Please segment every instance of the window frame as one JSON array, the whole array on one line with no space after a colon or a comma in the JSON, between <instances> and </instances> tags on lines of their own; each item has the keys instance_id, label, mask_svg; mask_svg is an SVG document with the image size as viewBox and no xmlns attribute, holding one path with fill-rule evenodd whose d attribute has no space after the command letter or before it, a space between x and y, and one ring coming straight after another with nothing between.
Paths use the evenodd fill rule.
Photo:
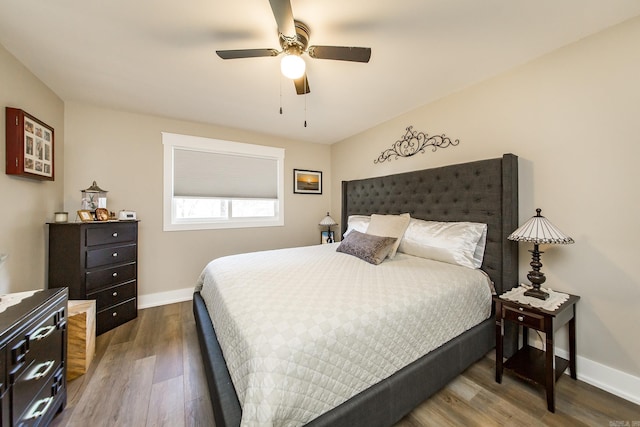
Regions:
<instances>
[{"instance_id":1,"label":"window frame","mask_svg":"<svg viewBox=\"0 0 640 427\"><path fill-rule=\"evenodd\" d=\"M162 132L163 152L163 231L170 231L220 229L284 226L284 164L285 150L281 148L266 146L202 137ZM254 157L275 160L277 164L277 184L276 215L272 217L233 217L225 219L214 219L210 218L196 219L179 219L175 218L174 189L174 154L176 149L246 157ZM234 198L222 198L230 201L234 200L247 199L242 197Z\"/></svg>"}]
</instances>

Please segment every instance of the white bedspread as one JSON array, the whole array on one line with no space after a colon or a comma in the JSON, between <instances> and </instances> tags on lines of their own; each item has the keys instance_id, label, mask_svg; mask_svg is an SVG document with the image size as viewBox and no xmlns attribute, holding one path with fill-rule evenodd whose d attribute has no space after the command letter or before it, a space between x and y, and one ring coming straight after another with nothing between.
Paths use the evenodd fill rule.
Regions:
<instances>
[{"instance_id":1,"label":"white bedspread","mask_svg":"<svg viewBox=\"0 0 640 427\"><path fill-rule=\"evenodd\" d=\"M250 253L220 258L209 263L202 273L198 285L210 314L242 408L242 426L298 426L310 421L489 317L491 309L491 295L488 277L480 271L415 257L400 253L376 267L353 256L336 252L336 244Z\"/></svg>"}]
</instances>

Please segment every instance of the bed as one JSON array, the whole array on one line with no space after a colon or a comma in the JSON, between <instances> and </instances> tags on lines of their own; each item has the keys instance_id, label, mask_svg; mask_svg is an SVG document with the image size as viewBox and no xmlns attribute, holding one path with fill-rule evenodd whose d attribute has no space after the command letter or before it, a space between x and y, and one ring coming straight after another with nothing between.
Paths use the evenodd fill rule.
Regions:
<instances>
[{"instance_id":1,"label":"bed","mask_svg":"<svg viewBox=\"0 0 640 427\"><path fill-rule=\"evenodd\" d=\"M486 246L481 268L493 282L496 292L500 293L516 285L518 279L517 264L518 260L517 245L505 238L517 227L518 217L517 181L518 177L517 157L507 153L502 158L485 160L387 176L343 182L342 191L342 234L346 231L348 218L353 215L385 214L390 215L409 213L412 218L436 221L467 221L487 224ZM490 351L495 345L495 321L490 317L416 359L387 377L359 392L349 399L310 421L308 426L390 426ZM217 427L241 425L242 410L206 304L199 291L194 293L194 315Z\"/></svg>"}]
</instances>

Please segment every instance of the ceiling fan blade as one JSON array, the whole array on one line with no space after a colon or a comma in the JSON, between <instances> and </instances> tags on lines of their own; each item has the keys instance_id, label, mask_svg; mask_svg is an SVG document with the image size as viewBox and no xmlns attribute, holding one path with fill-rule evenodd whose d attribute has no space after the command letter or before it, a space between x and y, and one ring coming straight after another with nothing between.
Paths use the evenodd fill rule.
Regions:
<instances>
[{"instance_id":1,"label":"ceiling fan blade","mask_svg":"<svg viewBox=\"0 0 640 427\"><path fill-rule=\"evenodd\" d=\"M252 58L255 57L264 57L277 56L279 53L279 51L272 49L266 48L268 49L252 49L230 50L221 50L215 51L220 58L225 59Z\"/></svg>"},{"instance_id":2,"label":"ceiling fan blade","mask_svg":"<svg viewBox=\"0 0 640 427\"><path fill-rule=\"evenodd\" d=\"M294 37L296 33L293 14L291 6L290 0L269 0L278 28L278 32L288 37Z\"/></svg>"},{"instance_id":3,"label":"ceiling fan blade","mask_svg":"<svg viewBox=\"0 0 640 427\"><path fill-rule=\"evenodd\" d=\"M301 78L293 80L296 89L296 93L299 95L303 95L310 92L308 80L306 74L301 77Z\"/></svg>"},{"instance_id":4,"label":"ceiling fan blade","mask_svg":"<svg viewBox=\"0 0 640 427\"><path fill-rule=\"evenodd\" d=\"M309 56L313 58L349 61L366 63L370 61L371 52L371 48L354 47L324 46L311 46L308 50Z\"/></svg>"}]
</instances>

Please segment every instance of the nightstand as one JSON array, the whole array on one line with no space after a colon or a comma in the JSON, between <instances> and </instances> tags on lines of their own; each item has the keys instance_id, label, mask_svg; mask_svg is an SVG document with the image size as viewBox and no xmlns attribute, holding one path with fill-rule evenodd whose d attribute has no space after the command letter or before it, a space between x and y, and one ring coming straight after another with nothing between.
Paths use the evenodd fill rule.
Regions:
<instances>
[{"instance_id":1,"label":"nightstand","mask_svg":"<svg viewBox=\"0 0 640 427\"><path fill-rule=\"evenodd\" d=\"M569 299L555 310L551 311L533 307L529 305L504 299L497 296L493 298L496 308L496 382L501 383L502 379L503 368L530 382L544 386L546 390L548 411L555 412L555 383L569 366L571 378L577 380L576 369L576 303L581 297L569 294ZM512 322L522 327L522 345L516 353L503 363L504 335L504 325L507 321ZM569 339L569 361L554 355L554 332L564 325L568 325ZM528 329L532 329L545 333L545 351L528 345Z\"/></svg>"}]
</instances>

